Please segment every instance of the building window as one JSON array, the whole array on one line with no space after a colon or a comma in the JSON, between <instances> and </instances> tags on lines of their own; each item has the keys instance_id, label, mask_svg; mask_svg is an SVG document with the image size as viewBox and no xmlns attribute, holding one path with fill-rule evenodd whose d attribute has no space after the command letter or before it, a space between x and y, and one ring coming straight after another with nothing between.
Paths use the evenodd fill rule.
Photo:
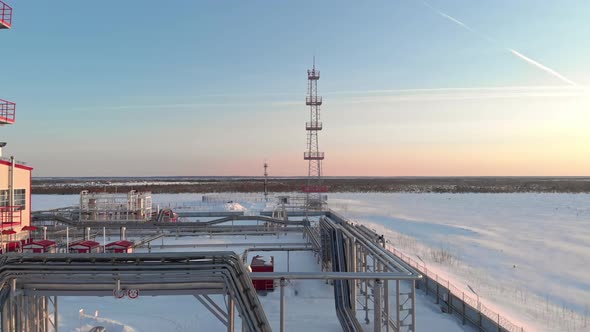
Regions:
<instances>
[{"instance_id":1,"label":"building window","mask_svg":"<svg viewBox=\"0 0 590 332\"><path fill-rule=\"evenodd\" d=\"M26 207L26 190L24 189L15 189L14 192L14 204L15 206L19 206L21 210L24 210Z\"/></svg>"},{"instance_id":2,"label":"building window","mask_svg":"<svg viewBox=\"0 0 590 332\"><path fill-rule=\"evenodd\" d=\"M14 192L14 206L18 206L22 207L19 209L24 210L26 207L26 189L15 189ZM10 203L9 198L9 191L7 190L0 190L0 207L5 206L9 206Z\"/></svg>"},{"instance_id":3,"label":"building window","mask_svg":"<svg viewBox=\"0 0 590 332\"><path fill-rule=\"evenodd\" d=\"M9 204L9 191L7 190L0 190L0 207L8 206Z\"/></svg>"}]
</instances>

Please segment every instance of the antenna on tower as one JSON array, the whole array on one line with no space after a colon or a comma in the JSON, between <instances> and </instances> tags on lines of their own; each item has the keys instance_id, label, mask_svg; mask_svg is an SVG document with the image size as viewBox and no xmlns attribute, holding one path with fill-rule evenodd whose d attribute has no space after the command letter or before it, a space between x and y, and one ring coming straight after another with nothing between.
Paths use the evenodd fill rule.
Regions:
<instances>
[{"instance_id":1,"label":"antenna on tower","mask_svg":"<svg viewBox=\"0 0 590 332\"><path fill-rule=\"evenodd\" d=\"M266 202L268 202L268 175L267 171L268 165L266 161L264 163L264 197Z\"/></svg>"}]
</instances>

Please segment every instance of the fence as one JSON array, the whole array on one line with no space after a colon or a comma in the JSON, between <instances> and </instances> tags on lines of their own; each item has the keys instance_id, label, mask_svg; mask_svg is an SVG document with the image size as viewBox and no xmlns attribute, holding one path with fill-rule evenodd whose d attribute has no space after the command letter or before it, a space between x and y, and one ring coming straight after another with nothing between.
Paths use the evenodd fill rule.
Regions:
<instances>
[{"instance_id":1,"label":"fence","mask_svg":"<svg viewBox=\"0 0 590 332\"><path fill-rule=\"evenodd\" d=\"M463 324L469 323L482 331L515 332L525 332L524 328L516 325L504 317L487 307L479 301L479 298L475 299L470 295L466 295L464 291L451 284L450 281L440 277L436 273L429 271L424 263L419 263L407 255L404 254L390 245L386 245L386 249L422 273L423 279L416 285L422 287L428 296L430 291L436 298L436 304L443 300L443 308L449 313L453 313L459 315L462 320Z\"/></svg>"}]
</instances>

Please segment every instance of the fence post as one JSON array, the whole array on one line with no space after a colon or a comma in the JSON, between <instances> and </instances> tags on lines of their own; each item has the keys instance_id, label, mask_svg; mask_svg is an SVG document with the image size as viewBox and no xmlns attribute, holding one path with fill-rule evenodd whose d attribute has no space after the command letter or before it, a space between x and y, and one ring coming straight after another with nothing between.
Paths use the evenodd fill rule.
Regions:
<instances>
[{"instance_id":1,"label":"fence post","mask_svg":"<svg viewBox=\"0 0 590 332\"><path fill-rule=\"evenodd\" d=\"M447 289L448 299L447 297L448 310L449 314L452 314L452 307L451 305L452 297L450 289L450 281L447 281Z\"/></svg>"},{"instance_id":2,"label":"fence post","mask_svg":"<svg viewBox=\"0 0 590 332\"><path fill-rule=\"evenodd\" d=\"M429 293L428 292L428 280L429 278L427 272L426 272L427 270L425 269L424 277L425 285L425 290L427 297Z\"/></svg>"},{"instance_id":3,"label":"fence post","mask_svg":"<svg viewBox=\"0 0 590 332\"><path fill-rule=\"evenodd\" d=\"M466 321L466 313L465 298L464 291L462 294L462 324L465 325Z\"/></svg>"},{"instance_id":4,"label":"fence post","mask_svg":"<svg viewBox=\"0 0 590 332\"><path fill-rule=\"evenodd\" d=\"M497 320L498 328L498 332L501 332L500 317L499 313L498 315L497 313Z\"/></svg>"},{"instance_id":5,"label":"fence post","mask_svg":"<svg viewBox=\"0 0 590 332\"><path fill-rule=\"evenodd\" d=\"M439 304L439 287L438 276L436 273L436 304Z\"/></svg>"},{"instance_id":6,"label":"fence post","mask_svg":"<svg viewBox=\"0 0 590 332\"><path fill-rule=\"evenodd\" d=\"M481 332L482 330L483 332L482 321L482 316L481 307L479 305L479 300L478 303L478 311L477 309L478 315L478 324Z\"/></svg>"}]
</instances>

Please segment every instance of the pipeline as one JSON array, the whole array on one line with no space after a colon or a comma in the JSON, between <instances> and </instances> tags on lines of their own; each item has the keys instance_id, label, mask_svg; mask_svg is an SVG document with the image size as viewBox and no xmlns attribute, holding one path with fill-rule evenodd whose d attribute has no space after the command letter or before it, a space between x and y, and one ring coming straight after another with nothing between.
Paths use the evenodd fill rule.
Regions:
<instances>
[{"instance_id":1,"label":"pipeline","mask_svg":"<svg viewBox=\"0 0 590 332\"><path fill-rule=\"evenodd\" d=\"M16 279L18 289L23 289L27 294L60 295L60 292L74 291L91 293L112 291L114 284L113 274L125 285L135 285L165 292L175 289L183 291L194 290L195 285L218 287L220 292L227 292L234 299L239 312L248 331L271 331L269 323L252 285L252 281L237 255L232 252L211 252L199 253L184 253L128 254L78 254L74 255L60 254L7 254L0 259L0 284L4 285L0 293L0 312L8 301L9 280Z\"/></svg>"}]
</instances>

